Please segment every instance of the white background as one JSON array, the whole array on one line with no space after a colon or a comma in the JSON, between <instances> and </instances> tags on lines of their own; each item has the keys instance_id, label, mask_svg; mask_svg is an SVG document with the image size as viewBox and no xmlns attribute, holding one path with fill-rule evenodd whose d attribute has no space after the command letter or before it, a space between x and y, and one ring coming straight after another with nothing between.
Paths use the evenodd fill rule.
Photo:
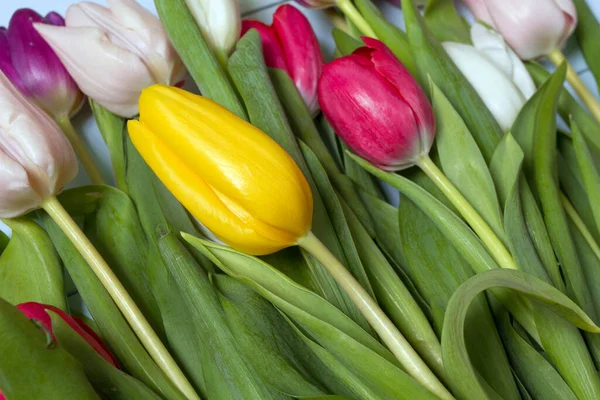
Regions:
<instances>
[{"instance_id":1,"label":"white background","mask_svg":"<svg viewBox=\"0 0 600 400\"><path fill-rule=\"evenodd\" d=\"M89 110L86 108L75 118L74 125L92 150L92 154L100 168L107 182L113 182L111 171L108 151L97 129ZM0 26L6 26L12 14L16 9L26 7L34 9L43 15L50 11L57 11L63 15L70 4L75 2L71 0L0 0ZM271 23L271 16L277 6L294 1L262 0L239 0L243 17L250 19L257 19L267 23ZM322 11L302 9L310 20L319 38L325 55L329 58L333 52L334 46L330 34L332 27L328 20ZM595 82L574 42L570 41L565 51L573 66L593 92L597 93ZM383 11L393 23L403 26L402 14L399 9L390 5L386 1L380 0L380 5ZM81 167L79 177L68 186L79 186L89 182ZM596 16L600 16L600 0L587 0ZM152 0L139 0L140 3L155 12L155 8ZM0 222L0 229L7 231L6 227ZM103 4L105 0L91 0ZM600 37L599 39L599 52L600 50ZM216 2L221 0L210 0Z\"/></svg>"}]
</instances>

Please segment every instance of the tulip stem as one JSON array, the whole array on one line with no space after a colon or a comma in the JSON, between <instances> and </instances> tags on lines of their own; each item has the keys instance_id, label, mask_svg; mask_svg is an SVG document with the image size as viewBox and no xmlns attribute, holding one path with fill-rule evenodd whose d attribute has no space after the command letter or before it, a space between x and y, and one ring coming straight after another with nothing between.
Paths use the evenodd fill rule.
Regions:
<instances>
[{"instance_id":1,"label":"tulip stem","mask_svg":"<svg viewBox=\"0 0 600 400\"><path fill-rule=\"evenodd\" d=\"M600 248L579 214L564 193L561 192L561 201L566 213L569 217L584 239L588 244L599 261L600 259Z\"/></svg>"},{"instance_id":2,"label":"tulip stem","mask_svg":"<svg viewBox=\"0 0 600 400\"><path fill-rule=\"evenodd\" d=\"M501 268L518 269L510 253L498 237L491 228L454 185L435 164L428 155L422 155L415 163L434 183L444 194L457 209L463 217L481 239Z\"/></svg>"},{"instance_id":3,"label":"tulip stem","mask_svg":"<svg viewBox=\"0 0 600 400\"><path fill-rule=\"evenodd\" d=\"M571 85L588 108L596 120L600 122L600 104L596 98L581 79L577 73L572 67L562 52L558 49L551 51L551 53L547 55L551 62L555 64L558 68L564 61L567 65L567 80Z\"/></svg>"},{"instance_id":4,"label":"tulip stem","mask_svg":"<svg viewBox=\"0 0 600 400\"><path fill-rule=\"evenodd\" d=\"M44 200L41 206L48 214L72 243L99 279L155 362L165 374L189 400L201 400L170 354L164 346L157 335L120 281L96 249L60 203L56 197L52 196Z\"/></svg>"},{"instance_id":5,"label":"tulip stem","mask_svg":"<svg viewBox=\"0 0 600 400\"><path fill-rule=\"evenodd\" d=\"M95 185L103 185L105 182L98 168L94 162L90 153L81 138L75 130L68 116L59 118L56 121L69 141L92 183Z\"/></svg>"},{"instance_id":6,"label":"tulip stem","mask_svg":"<svg viewBox=\"0 0 600 400\"><path fill-rule=\"evenodd\" d=\"M359 30L363 35L371 37L377 39L377 35L369 24L355 7L351 0L337 0L336 5L350 20Z\"/></svg>"},{"instance_id":7,"label":"tulip stem","mask_svg":"<svg viewBox=\"0 0 600 400\"><path fill-rule=\"evenodd\" d=\"M299 240L298 245L306 250L316 258L327 270L347 294L394 355L398 360L407 373L423 385L430 391L442 399L453 399L453 397L399 331L393 323L352 275L313 233L309 232L306 236Z\"/></svg>"}]
</instances>

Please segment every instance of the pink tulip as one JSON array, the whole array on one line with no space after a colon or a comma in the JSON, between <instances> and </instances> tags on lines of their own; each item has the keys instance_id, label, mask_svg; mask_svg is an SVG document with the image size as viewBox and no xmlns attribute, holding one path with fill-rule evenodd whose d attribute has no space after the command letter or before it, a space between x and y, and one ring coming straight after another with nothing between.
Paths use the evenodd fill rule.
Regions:
<instances>
[{"instance_id":1,"label":"pink tulip","mask_svg":"<svg viewBox=\"0 0 600 400\"><path fill-rule=\"evenodd\" d=\"M463 0L475 17L491 26L501 33L507 42L515 51L521 59L527 60L534 59L547 55L554 50L561 48L577 26L577 15L575 7L571 0Z\"/></svg>"},{"instance_id":2,"label":"pink tulip","mask_svg":"<svg viewBox=\"0 0 600 400\"><path fill-rule=\"evenodd\" d=\"M132 117L138 113L137 103L142 90L153 84L175 85L185 77L185 69L179 57L171 45L157 17L133 0L107 0L108 8L94 3L84 2L70 6L66 15L66 27L59 27L40 24L33 25L56 52L83 92L109 110L124 117Z\"/></svg>"},{"instance_id":3,"label":"pink tulip","mask_svg":"<svg viewBox=\"0 0 600 400\"><path fill-rule=\"evenodd\" d=\"M74 115L81 107L84 101L84 96L57 56L51 48L33 27L34 22L59 26L65 25L63 19L58 13L50 13L44 18L31 9L20 9L15 12L10 21L8 29L0 28L0 69L25 96L46 111L56 120Z\"/></svg>"},{"instance_id":4,"label":"pink tulip","mask_svg":"<svg viewBox=\"0 0 600 400\"><path fill-rule=\"evenodd\" d=\"M311 114L316 115L319 110L317 92L318 80L322 71L323 60L318 41L308 19L295 7L288 5L282 5L274 13L272 26L268 26L260 22L247 20L242 22L242 34L253 28L258 31L262 39L264 56L267 66L284 70L289 74Z\"/></svg>"},{"instance_id":5,"label":"pink tulip","mask_svg":"<svg viewBox=\"0 0 600 400\"><path fill-rule=\"evenodd\" d=\"M434 140L435 126L433 111L424 92L407 70L383 43L375 39L363 37L366 47L359 48L351 55L337 59L324 67L318 90L319 99L323 113L338 134L355 153L382 169L391 171L404 169L412 166L419 157L428 153Z\"/></svg>"},{"instance_id":6,"label":"pink tulip","mask_svg":"<svg viewBox=\"0 0 600 400\"><path fill-rule=\"evenodd\" d=\"M60 129L48 114L27 100L0 70L0 218L10 218L22 215L40 206L43 200L60 192L64 186L76 176L78 167L73 149Z\"/></svg>"}]
</instances>

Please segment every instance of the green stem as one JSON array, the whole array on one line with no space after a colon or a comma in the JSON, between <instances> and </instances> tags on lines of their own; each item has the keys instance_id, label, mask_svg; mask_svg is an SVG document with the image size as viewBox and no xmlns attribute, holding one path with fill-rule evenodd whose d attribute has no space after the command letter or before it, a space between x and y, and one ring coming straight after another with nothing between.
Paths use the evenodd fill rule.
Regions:
<instances>
[{"instance_id":1,"label":"green stem","mask_svg":"<svg viewBox=\"0 0 600 400\"><path fill-rule=\"evenodd\" d=\"M596 98L581 79L577 73L572 67L562 52L558 49L557 49L548 54L548 57L552 63L559 67L564 61L567 65L567 79L580 98L588 108L596 120L600 122L600 104Z\"/></svg>"},{"instance_id":2,"label":"green stem","mask_svg":"<svg viewBox=\"0 0 600 400\"><path fill-rule=\"evenodd\" d=\"M337 6L350 20L359 30L363 35L378 39L377 38L377 35L368 23L356 8L351 0L337 0Z\"/></svg>"},{"instance_id":3,"label":"green stem","mask_svg":"<svg viewBox=\"0 0 600 400\"><path fill-rule=\"evenodd\" d=\"M597 258L600 260L600 248L596 242L593 236L576 210L564 193L561 192L561 201L566 213L580 232L583 237L586 241Z\"/></svg>"},{"instance_id":4,"label":"green stem","mask_svg":"<svg viewBox=\"0 0 600 400\"><path fill-rule=\"evenodd\" d=\"M104 180L99 170L93 160L87 148L78 134L75 130L68 116L60 117L56 121L69 141L86 172L93 184L97 185L101 185L105 184Z\"/></svg>"},{"instance_id":5,"label":"green stem","mask_svg":"<svg viewBox=\"0 0 600 400\"><path fill-rule=\"evenodd\" d=\"M456 208L471 227L480 238L500 267L510 269L518 269L510 253L492 229L464 197L460 192L435 164L427 154L416 161L416 165L424 171L425 173L444 194Z\"/></svg>"},{"instance_id":6,"label":"green stem","mask_svg":"<svg viewBox=\"0 0 600 400\"><path fill-rule=\"evenodd\" d=\"M227 53L220 49L213 49L213 53L215 57L225 73L227 73L228 69L228 63L229 57Z\"/></svg>"},{"instance_id":7,"label":"green stem","mask_svg":"<svg viewBox=\"0 0 600 400\"><path fill-rule=\"evenodd\" d=\"M130 325L152 358L165 374L189 400L200 400L192 386L162 343L129 294L106 262L60 203L56 197L52 196L44 200L41 206L48 214L72 243L99 279Z\"/></svg>"},{"instance_id":8,"label":"green stem","mask_svg":"<svg viewBox=\"0 0 600 400\"><path fill-rule=\"evenodd\" d=\"M298 241L298 245L308 251L323 265L359 309L383 341L399 361L406 372L432 392L442 399L455 399L438 379L387 316L352 275L313 233L309 231L308 235Z\"/></svg>"}]
</instances>

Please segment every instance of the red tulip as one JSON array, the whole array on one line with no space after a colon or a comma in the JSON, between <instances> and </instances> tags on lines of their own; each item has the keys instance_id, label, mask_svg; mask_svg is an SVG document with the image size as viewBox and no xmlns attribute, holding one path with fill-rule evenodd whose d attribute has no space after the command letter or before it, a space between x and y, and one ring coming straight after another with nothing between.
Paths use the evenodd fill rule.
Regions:
<instances>
[{"instance_id":1,"label":"red tulip","mask_svg":"<svg viewBox=\"0 0 600 400\"><path fill-rule=\"evenodd\" d=\"M353 54L338 59L325 66L319 83L318 96L324 114L337 133L355 153L384 170L400 170L413 166L416 160L430 151L435 135L435 123L432 108L424 92L407 70L383 43L375 39L363 37L366 47L358 48Z\"/></svg>"},{"instance_id":2,"label":"red tulip","mask_svg":"<svg viewBox=\"0 0 600 400\"><path fill-rule=\"evenodd\" d=\"M267 66L284 70L289 74L310 112L314 115L318 113L319 109L317 94L318 81L322 70L323 60L318 41L308 19L297 9L290 5L282 5L274 13L272 26L266 25L258 21L247 20L242 22L242 35L254 27L259 33L262 40L264 57Z\"/></svg>"}]
</instances>

